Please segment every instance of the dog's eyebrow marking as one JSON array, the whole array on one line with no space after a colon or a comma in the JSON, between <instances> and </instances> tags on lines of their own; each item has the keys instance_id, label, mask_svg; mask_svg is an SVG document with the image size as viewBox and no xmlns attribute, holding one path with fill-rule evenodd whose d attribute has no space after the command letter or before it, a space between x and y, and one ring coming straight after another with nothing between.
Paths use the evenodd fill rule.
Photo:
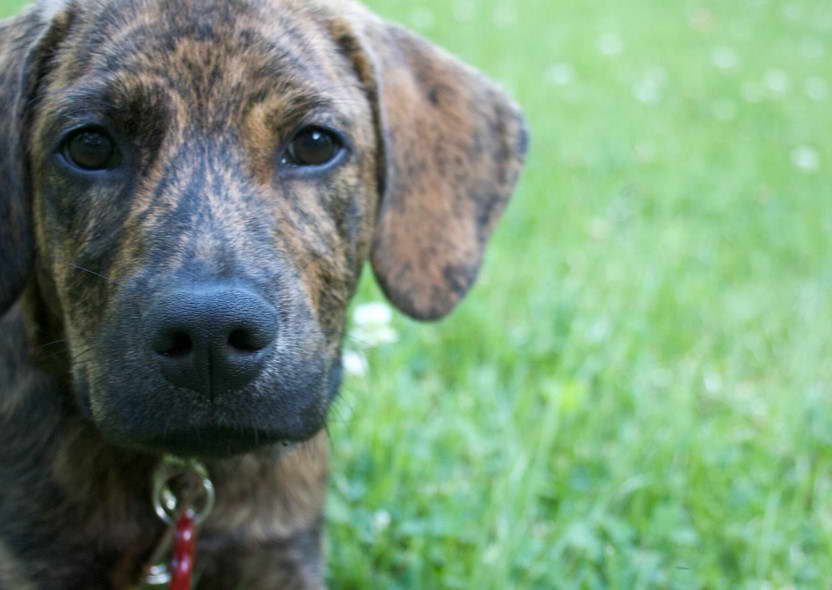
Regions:
<instances>
[{"instance_id":1,"label":"dog's eyebrow marking","mask_svg":"<svg viewBox=\"0 0 832 590\"><path fill-rule=\"evenodd\" d=\"M66 90L51 103L50 114L55 130L87 124L105 124L111 121L119 121L129 133L139 133L143 130L154 129L168 121L170 114L167 89L158 84L138 85L128 88L118 84L110 85L105 82L97 82Z\"/></svg>"},{"instance_id":2,"label":"dog's eyebrow marking","mask_svg":"<svg viewBox=\"0 0 832 590\"><path fill-rule=\"evenodd\" d=\"M154 77L143 81L137 78L127 80L133 84L122 84L118 82L98 81L64 91L54 104L52 113L59 125L67 127L89 123L105 123L101 119L140 118L147 125L160 121L171 114L168 108L175 108L175 101L168 100L173 96L188 92L187 86L183 86L173 79ZM254 108L274 102L275 108L268 109L273 113L266 119L271 129L280 130L305 122L320 123L328 121L341 126L349 126L350 120L340 107L350 102L340 97L320 93L310 88L278 86L254 89L249 96L231 97L231 101L236 101L244 116ZM214 105L226 104L221 98Z\"/></svg>"},{"instance_id":3,"label":"dog's eyebrow marking","mask_svg":"<svg viewBox=\"0 0 832 590\"><path fill-rule=\"evenodd\" d=\"M280 121L274 121L281 126L301 122L318 113L333 113L335 120L340 120L337 108L338 101L329 97L305 92L298 92L286 96L281 111L278 116Z\"/></svg>"}]
</instances>

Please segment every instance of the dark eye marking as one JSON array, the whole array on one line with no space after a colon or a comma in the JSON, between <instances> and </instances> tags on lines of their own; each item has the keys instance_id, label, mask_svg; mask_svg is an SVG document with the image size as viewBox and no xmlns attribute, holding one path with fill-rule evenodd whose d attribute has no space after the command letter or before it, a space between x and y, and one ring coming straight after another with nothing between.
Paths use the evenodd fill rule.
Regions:
<instances>
[{"instance_id":1,"label":"dark eye marking","mask_svg":"<svg viewBox=\"0 0 832 590\"><path fill-rule=\"evenodd\" d=\"M83 171L98 171L114 169L120 165L122 158L115 141L105 130L97 127L86 127L71 132L64 140L60 151L69 164Z\"/></svg>"},{"instance_id":2,"label":"dark eye marking","mask_svg":"<svg viewBox=\"0 0 832 590\"><path fill-rule=\"evenodd\" d=\"M336 162L345 150L344 142L336 132L316 126L310 126L302 129L296 133L282 154L281 165L302 168L320 168L325 167Z\"/></svg>"}]
</instances>

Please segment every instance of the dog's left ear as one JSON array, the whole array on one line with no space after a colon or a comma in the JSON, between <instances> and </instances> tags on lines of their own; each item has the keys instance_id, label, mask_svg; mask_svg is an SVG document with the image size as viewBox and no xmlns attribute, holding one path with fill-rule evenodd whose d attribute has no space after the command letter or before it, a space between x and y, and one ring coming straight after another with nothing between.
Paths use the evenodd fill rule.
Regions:
<instances>
[{"instance_id":1,"label":"dog's left ear","mask_svg":"<svg viewBox=\"0 0 832 590\"><path fill-rule=\"evenodd\" d=\"M527 148L527 136L520 110L507 96L484 77L439 48L398 27L380 19L358 7L353 7L352 17L335 27L335 39L350 56L374 104L380 153L379 178L381 201L370 260L380 285L390 300L402 311L417 319L436 320L451 311L475 281L486 243L515 186Z\"/></svg>"},{"instance_id":2,"label":"dog's left ear","mask_svg":"<svg viewBox=\"0 0 832 590\"><path fill-rule=\"evenodd\" d=\"M28 135L30 114L36 103L37 86L45 73L44 69L51 56L51 51L64 35L70 19L68 14L58 15L57 0L50 0L48 12L41 4L30 8L18 17L0 22L0 138L0 316L4 313L19 296L26 283L34 256L34 245L31 214L31 197L28 184L26 139Z\"/></svg>"}]
</instances>

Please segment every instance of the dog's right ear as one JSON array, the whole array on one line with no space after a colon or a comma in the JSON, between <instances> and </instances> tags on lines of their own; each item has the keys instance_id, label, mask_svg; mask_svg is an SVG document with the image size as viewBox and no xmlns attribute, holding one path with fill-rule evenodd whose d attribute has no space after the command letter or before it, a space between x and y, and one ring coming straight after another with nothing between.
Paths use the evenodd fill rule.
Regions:
<instances>
[{"instance_id":1,"label":"dog's right ear","mask_svg":"<svg viewBox=\"0 0 832 590\"><path fill-rule=\"evenodd\" d=\"M4 314L24 289L33 261L35 248L32 226L30 185L27 167L27 141L32 109L36 108L39 83L43 79L55 47L65 35L71 20L65 0L48 0L26 11L17 17L0 22L0 140L0 314Z\"/></svg>"}]
</instances>

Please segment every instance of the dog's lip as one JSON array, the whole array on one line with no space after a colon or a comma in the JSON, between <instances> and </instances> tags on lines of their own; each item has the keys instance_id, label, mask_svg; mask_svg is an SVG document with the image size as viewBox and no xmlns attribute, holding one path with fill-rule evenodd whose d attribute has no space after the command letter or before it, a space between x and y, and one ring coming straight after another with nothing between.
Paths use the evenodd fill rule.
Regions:
<instances>
[{"instance_id":1,"label":"dog's lip","mask_svg":"<svg viewBox=\"0 0 832 590\"><path fill-rule=\"evenodd\" d=\"M262 430L211 426L213 427L193 428L170 431L162 435L139 442L140 446L158 452L170 453L182 457L211 458L220 458L247 453L268 445L281 444L288 446L296 440L281 433Z\"/></svg>"}]
</instances>

